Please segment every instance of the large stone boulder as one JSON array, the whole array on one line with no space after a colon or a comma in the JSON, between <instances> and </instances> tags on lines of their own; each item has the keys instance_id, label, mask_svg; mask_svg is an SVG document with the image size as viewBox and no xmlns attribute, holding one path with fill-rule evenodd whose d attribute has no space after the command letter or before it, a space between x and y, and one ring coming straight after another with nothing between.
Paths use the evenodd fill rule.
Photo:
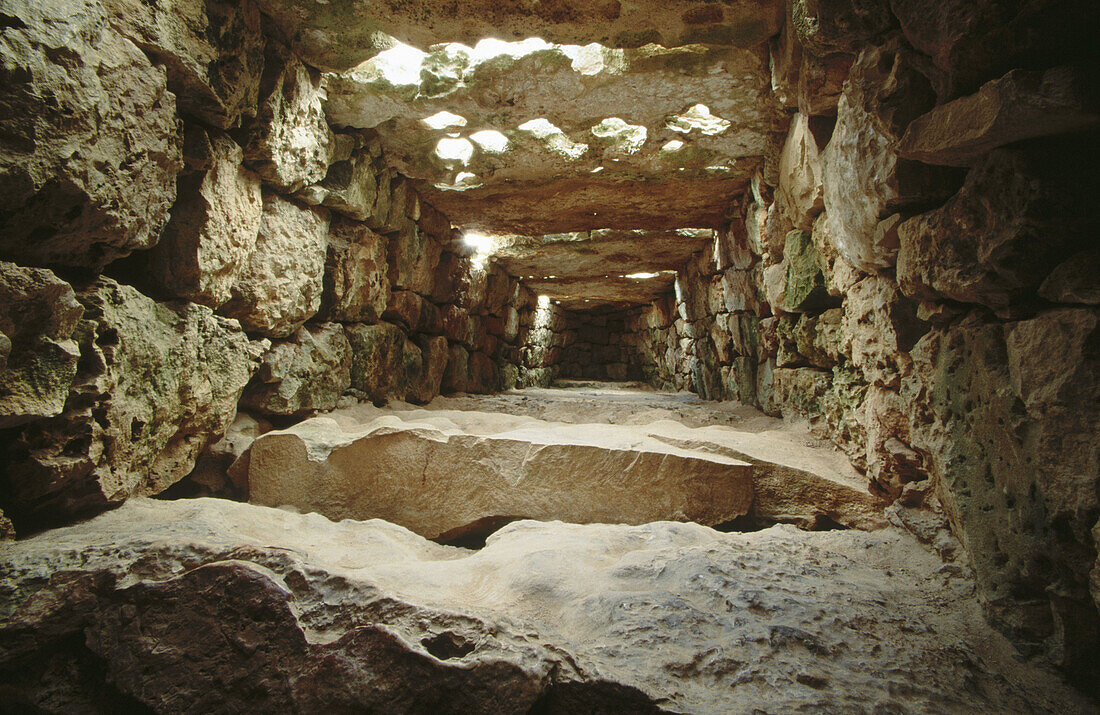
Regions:
<instances>
[{"instance_id":1,"label":"large stone boulder","mask_svg":"<svg viewBox=\"0 0 1100 715\"><path fill-rule=\"evenodd\" d=\"M176 94L180 111L222 130L235 127L254 116L264 64L264 41L259 10L252 3L215 0L101 0L112 26L167 69L169 89Z\"/></svg>"},{"instance_id":2,"label":"large stone boulder","mask_svg":"<svg viewBox=\"0 0 1100 715\"><path fill-rule=\"evenodd\" d=\"M75 333L81 351L80 367L61 415L24 426L10 447L7 469L9 517L26 528L65 521L115 505L134 495L157 494L188 474L200 452L223 433L232 420L241 394L256 368L262 345L251 343L235 322L215 317L209 308L188 303L159 303L104 277L76 293L86 312Z\"/></svg>"},{"instance_id":3,"label":"large stone boulder","mask_svg":"<svg viewBox=\"0 0 1100 715\"><path fill-rule=\"evenodd\" d=\"M925 455L947 513L975 568L981 601L992 622L1023 649L1042 651L1088 683L1096 657L1097 609L1089 590L1089 574L1096 560L1096 546L1092 533L1098 507L1096 481L1100 468L1095 436L1100 432L1100 363L1095 348L1100 332L1100 314L1093 308L1066 308L1043 313L1031 319L1001 323L985 322L977 312L953 326L933 329L913 348L914 376L902 389L910 396L913 444Z\"/></svg>"},{"instance_id":4,"label":"large stone boulder","mask_svg":"<svg viewBox=\"0 0 1100 715\"><path fill-rule=\"evenodd\" d=\"M933 164L972 166L992 149L1015 142L1050 135L1083 130L1100 124L1100 106L1089 95L1089 80L1083 70L1071 67L1057 67L1044 72L1014 70L1000 78L987 83L976 93L939 106L914 120L907 129L898 148L900 156Z\"/></svg>"},{"instance_id":5,"label":"large stone boulder","mask_svg":"<svg viewBox=\"0 0 1100 715\"><path fill-rule=\"evenodd\" d=\"M861 371L868 383L897 389L902 378L909 374L912 364L908 353L929 327L917 319L917 305L901 293L896 282L887 277L875 275L863 279L851 287L846 296L843 311L843 340L853 365Z\"/></svg>"},{"instance_id":6,"label":"large stone boulder","mask_svg":"<svg viewBox=\"0 0 1100 715\"><path fill-rule=\"evenodd\" d=\"M1076 142L1016 149L1003 148L992 151L968 173L964 187L941 208L909 219L898 226L900 246L897 269L898 281L906 295L927 301L947 299L1001 309L1015 302L1028 301L1051 271L1067 257L1094 244L1096 222L1100 214L1087 179L1094 170L1095 151Z\"/></svg>"},{"instance_id":7,"label":"large stone boulder","mask_svg":"<svg viewBox=\"0 0 1100 715\"><path fill-rule=\"evenodd\" d=\"M489 517L514 516L582 522L637 523L673 519L719 524L746 513L752 500L751 467L734 459L670 447L655 440L639 440L634 431L609 425L545 426L487 435L468 434L458 429L421 423L405 424L391 416L346 426L329 417L315 417L286 430L266 434L252 444L248 461L249 499L255 503L318 511L331 518L383 518L430 537L460 533Z\"/></svg>"},{"instance_id":8,"label":"large stone boulder","mask_svg":"<svg viewBox=\"0 0 1100 715\"><path fill-rule=\"evenodd\" d=\"M319 182L325 177L332 156L334 139L322 106L323 92L320 87L320 75L291 54L269 53L269 62L282 67L278 73L273 72L266 78L258 114L244 153L250 165L279 192L292 193L307 185Z\"/></svg>"},{"instance_id":9,"label":"large stone boulder","mask_svg":"<svg viewBox=\"0 0 1100 715\"><path fill-rule=\"evenodd\" d=\"M186 134L185 149L187 169L177 180L177 200L171 211L171 218L152 254L150 280L169 294L215 308L229 300L231 292L255 247L261 221L262 199L259 178L241 165L243 156L241 148L228 136L189 126Z\"/></svg>"},{"instance_id":10,"label":"large stone boulder","mask_svg":"<svg viewBox=\"0 0 1100 715\"><path fill-rule=\"evenodd\" d=\"M10 708L67 712L136 707L182 711L317 711L331 709L416 712L748 712L765 701L777 711L859 711L870 704L907 711L1009 712L1054 711L1077 715L1093 710L1084 698L1041 669L1026 663L973 614L971 581L896 530L801 532L788 526L728 535L695 524L577 525L525 521L506 525L478 552L432 543L385 521L344 522L211 498L169 502L138 499L92 521L3 547L0 568L6 587L0 595L0 679Z\"/></svg>"},{"instance_id":11,"label":"large stone boulder","mask_svg":"<svg viewBox=\"0 0 1100 715\"><path fill-rule=\"evenodd\" d=\"M779 163L779 182L776 192L776 201L797 229L811 230L815 217L824 209L823 187L822 182L823 170L818 139L810 129L810 117L797 113L792 119L791 126L781 153Z\"/></svg>"},{"instance_id":12,"label":"large stone boulder","mask_svg":"<svg viewBox=\"0 0 1100 715\"><path fill-rule=\"evenodd\" d=\"M888 0L909 43L932 61L938 72L929 74L936 80L937 91L942 99L950 99L977 91L981 84L1014 68L1035 65L1035 58L1044 58L1041 67L1054 61L1071 62L1087 62L1093 59L1091 38L1096 5L1090 0L1032 0L1028 2L1006 3L1001 0Z\"/></svg>"},{"instance_id":13,"label":"large stone boulder","mask_svg":"<svg viewBox=\"0 0 1100 715\"><path fill-rule=\"evenodd\" d=\"M863 50L853 67L838 106L837 123L824 153L824 201L831 232L838 250L850 264L868 273L892 266L896 259L897 243L892 241L881 241L882 233L875 230L881 218L906 206L925 204L948 197L957 185L950 171L899 160L896 148L909 122L932 107L935 97L926 79L917 69L918 58L902 41L895 39L886 45Z\"/></svg>"},{"instance_id":14,"label":"large stone boulder","mask_svg":"<svg viewBox=\"0 0 1100 715\"><path fill-rule=\"evenodd\" d=\"M382 322L374 325L354 324L345 327L351 350L351 387L366 393L374 402L383 402L392 397L403 398L405 393L404 346L406 339L404 332L394 324Z\"/></svg>"},{"instance_id":15,"label":"large stone boulder","mask_svg":"<svg viewBox=\"0 0 1100 715\"><path fill-rule=\"evenodd\" d=\"M0 353L0 429L61 413L69 394L69 389L76 375L80 352L74 335L84 311L71 286L47 270L22 267L0 261L0 334L3 338L3 349Z\"/></svg>"},{"instance_id":16,"label":"large stone boulder","mask_svg":"<svg viewBox=\"0 0 1100 715\"><path fill-rule=\"evenodd\" d=\"M819 258L810 233L804 231L794 230L787 234L784 255L785 272L782 305L782 309L793 312L815 312L826 308L831 300L826 288Z\"/></svg>"},{"instance_id":17,"label":"large stone boulder","mask_svg":"<svg viewBox=\"0 0 1100 715\"><path fill-rule=\"evenodd\" d=\"M110 26L105 8L92 0L15 0L5 3L3 29L0 35L4 80L0 85L0 193L5 199L0 211L0 252L19 263L100 269L112 260L155 244L176 195L175 180L181 166L175 97L167 88L164 68L153 66L145 55Z\"/></svg>"},{"instance_id":18,"label":"large stone boulder","mask_svg":"<svg viewBox=\"0 0 1100 715\"><path fill-rule=\"evenodd\" d=\"M840 52L853 53L862 48L866 40L880 34L891 27L895 21L885 0L788 0L789 21L802 47L811 53L821 57Z\"/></svg>"},{"instance_id":19,"label":"large stone boulder","mask_svg":"<svg viewBox=\"0 0 1100 715\"><path fill-rule=\"evenodd\" d=\"M321 314L329 319L345 322L377 322L385 309L390 292L387 271L387 239L361 223L334 216L331 224L327 253Z\"/></svg>"},{"instance_id":20,"label":"large stone boulder","mask_svg":"<svg viewBox=\"0 0 1100 715\"><path fill-rule=\"evenodd\" d=\"M275 194L265 192L263 196L263 212L255 248L232 290L232 298L220 310L226 315L238 319L246 330L272 337L287 337L320 310L329 227L328 211L302 207Z\"/></svg>"},{"instance_id":21,"label":"large stone boulder","mask_svg":"<svg viewBox=\"0 0 1100 715\"><path fill-rule=\"evenodd\" d=\"M333 409L351 383L351 348L342 326L336 323L327 323L315 326L302 326L290 339L277 342L264 356L261 366L242 396L242 404L265 413L281 415L301 415L312 411Z\"/></svg>"}]
</instances>

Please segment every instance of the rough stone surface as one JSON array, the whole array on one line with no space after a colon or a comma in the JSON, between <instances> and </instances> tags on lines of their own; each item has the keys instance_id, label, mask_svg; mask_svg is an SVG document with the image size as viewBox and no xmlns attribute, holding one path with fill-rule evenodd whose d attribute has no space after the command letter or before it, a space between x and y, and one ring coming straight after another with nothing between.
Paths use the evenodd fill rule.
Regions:
<instances>
[{"instance_id":1,"label":"rough stone surface","mask_svg":"<svg viewBox=\"0 0 1100 715\"><path fill-rule=\"evenodd\" d=\"M366 225L333 216L328 242L321 315L342 322L377 322L385 309L389 293L389 284L387 274L387 239L371 230Z\"/></svg>"},{"instance_id":2,"label":"rough stone surface","mask_svg":"<svg viewBox=\"0 0 1100 715\"><path fill-rule=\"evenodd\" d=\"M335 407L339 399L351 384L351 348L342 326L336 323L326 323L315 326L303 326L288 340L277 342L265 355L258 371L242 396L242 404L265 413L281 415L299 415L318 410L329 410Z\"/></svg>"},{"instance_id":3,"label":"rough stone surface","mask_svg":"<svg viewBox=\"0 0 1100 715\"><path fill-rule=\"evenodd\" d=\"M869 383L897 389L902 378L911 371L911 360L908 353L928 328L917 319L916 304L901 294L896 283L889 278L875 275L865 278L857 283L847 292L844 308L843 338L853 365L861 371Z\"/></svg>"},{"instance_id":4,"label":"rough stone surface","mask_svg":"<svg viewBox=\"0 0 1100 715\"><path fill-rule=\"evenodd\" d=\"M637 523L673 518L716 525L747 513L752 500L751 467L733 459L664 446L652 439L640 444L632 433L609 425L510 430L493 434L471 434L445 424L407 423L388 417L343 426L333 418L317 417L285 430L266 434L251 445L249 461L249 498L253 503L292 506L334 518L385 518L429 537L460 532L489 517L514 516L582 522Z\"/></svg>"},{"instance_id":5,"label":"rough stone surface","mask_svg":"<svg viewBox=\"0 0 1100 715\"><path fill-rule=\"evenodd\" d=\"M221 309L224 314L239 320L246 330L272 337L287 337L320 310L330 217L322 210L304 208L275 194L264 192L263 211L256 246L232 291L232 298Z\"/></svg>"},{"instance_id":6,"label":"rough stone surface","mask_svg":"<svg viewBox=\"0 0 1100 715\"><path fill-rule=\"evenodd\" d=\"M899 155L931 164L971 166L992 149L1015 142L1049 135L1083 130L1100 124L1100 105L1091 93L1083 70L1071 67L1059 67L1044 72L1015 70L998 79L988 82L976 93L939 106L914 120L907 129L898 147Z\"/></svg>"},{"instance_id":7,"label":"rough stone surface","mask_svg":"<svg viewBox=\"0 0 1100 715\"><path fill-rule=\"evenodd\" d=\"M217 0L103 0L111 25L120 33L165 66L168 74L168 87L176 96L180 111L215 127L229 129L254 116L264 64L264 39L261 33L260 13L251 2L228 2Z\"/></svg>"},{"instance_id":8,"label":"rough stone surface","mask_svg":"<svg viewBox=\"0 0 1100 715\"><path fill-rule=\"evenodd\" d=\"M793 118L780 158L780 178L776 193L776 199L796 228L810 231L815 217L824 209L822 177L823 171L818 143L809 126L809 117L797 113Z\"/></svg>"},{"instance_id":9,"label":"rough stone surface","mask_svg":"<svg viewBox=\"0 0 1100 715\"><path fill-rule=\"evenodd\" d=\"M829 298L817 253L809 232L795 230L787 234L784 255L784 262L786 266L783 306L785 310L796 312L816 311L826 307Z\"/></svg>"},{"instance_id":10,"label":"rough stone surface","mask_svg":"<svg viewBox=\"0 0 1100 715\"><path fill-rule=\"evenodd\" d=\"M403 348L406 338L400 328L390 323L381 323L374 325L351 324L345 328L351 347L351 386L367 394L372 401L383 402L392 397L403 397L405 392L403 361Z\"/></svg>"},{"instance_id":11,"label":"rough stone surface","mask_svg":"<svg viewBox=\"0 0 1100 715\"><path fill-rule=\"evenodd\" d=\"M0 262L0 334L3 338L2 358L0 362L0 429L61 413L76 375L80 351L74 334L85 308L76 300L73 288L46 269L23 268L10 263Z\"/></svg>"},{"instance_id":12,"label":"rough stone surface","mask_svg":"<svg viewBox=\"0 0 1100 715\"><path fill-rule=\"evenodd\" d=\"M186 133L185 154L188 170L177 180L177 199L171 210L171 218L152 254L150 280L171 295L216 308L230 299L232 290L255 247L260 225L263 205L259 177L241 166L243 152L230 137L190 127Z\"/></svg>"},{"instance_id":13,"label":"rough stone surface","mask_svg":"<svg viewBox=\"0 0 1100 715\"><path fill-rule=\"evenodd\" d=\"M152 66L142 51L111 29L104 8L90 0L15 0L5 4L0 46L5 80L0 85L0 189L5 201L0 211L0 249L5 257L25 264L101 268L112 260L155 244L175 197L175 177L181 167L175 98L167 89L164 69Z\"/></svg>"},{"instance_id":14,"label":"rough stone surface","mask_svg":"<svg viewBox=\"0 0 1100 715\"><path fill-rule=\"evenodd\" d=\"M1082 180L1092 172L1092 152L1073 143L1063 146L1041 146L1023 150L1003 148L989 153L967 176L966 183L957 195L937 210L911 218L899 226L898 280L906 294L923 300L950 300L982 304L998 310L1015 301L1026 301L1058 263L1093 243L1097 211Z\"/></svg>"},{"instance_id":15,"label":"rough stone surface","mask_svg":"<svg viewBox=\"0 0 1100 715\"><path fill-rule=\"evenodd\" d=\"M319 182L325 177L332 155L334 139L322 106L323 92L320 87L320 77L294 57L272 53L268 62L276 65L280 71L267 74L257 117L245 153L247 161L268 183L281 192L292 193L305 186Z\"/></svg>"},{"instance_id":16,"label":"rough stone surface","mask_svg":"<svg viewBox=\"0 0 1100 715\"><path fill-rule=\"evenodd\" d=\"M984 322L975 315L957 325L932 330L913 349L916 383L909 391L928 401L911 412L917 446L926 454L947 514L974 564L981 600L992 621L1025 649L1042 652L1085 680L1096 660L1098 618L1087 580L1097 555L1091 532L1097 511L1097 476L1100 464L1094 438L1100 428L1100 418L1095 407L1100 396L1100 370L1095 349L1099 319L1095 308L1051 310L1031 319L1000 324Z\"/></svg>"},{"instance_id":17,"label":"rough stone surface","mask_svg":"<svg viewBox=\"0 0 1100 715\"><path fill-rule=\"evenodd\" d=\"M338 71L353 67L393 44L393 38L422 49L445 42L473 44L488 37L514 41L537 37L558 43L586 44L596 42L609 48L636 48L651 42L667 47L695 43L744 47L760 45L777 32L783 24L783 2L779 0L726 0L719 5L701 0L689 0L670 3L645 0L629 4L592 2L576 0L552 4L497 3L486 0L475 0L457 8L423 0L378 8L346 1L305 5L287 0L260 0L259 6L279 24L303 58L315 66Z\"/></svg>"},{"instance_id":18,"label":"rough stone surface","mask_svg":"<svg viewBox=\"0 0 1100 715\"><path fill-rule=\"evenodd\" d=\"M894 21L886 0L791 0L788 4L789 20L800 43L809 52L821 57L840 52L854 52L860 50L865 41L890 28Z\"/></svg>"},{"instance_id":19,"label":"rough stone surface","mask_svg":"<svg viewBox=\"0 0 1100 715\"><path fill-rule=\"evenodd\" d=\"M384 521L333 523L321 517L211 499L164 502L138 499L91 522L3 547L0 652L8 703L50 710L79 710L99 693L115 710L123 704L180 710L317 709L494 712L573 712L594 707L606 712L740 712L763 706L785 712L802 709L1003 712L1089 712L1091 707L1048 672L1018 662L1008 644L979 620L969 580L904 533L840 531L805 533L786 526L745 534L723 534L694 524L574 525L525 521L505 526L478 552L434 544ZM243 693L243 681L264 686Z\"/></svg>"},{"instance_id":20,"label":"rough stone surface","mask_svg":"<svg viewBox=\"0 0 1100 715\"><path fill-rule=\"evenodd\" d=\"M1095 5L1088 0L1034 0L1030 2L1006 4L996 0L890 0L890 5L911 45L932 60L938 73L934 74L940 98L950 99L977 91L982 84L1014 68L1032 65L1041 57L1040 66L1062 63L1087 63L1095 58L1091 52L1090 37Z\"/></svg>"},{"instance_id":21,"label":"rough stone surface","mask_svg":"<svg viewBox=\"0 0 1100 715\"><path fill-rule=\"evenodd\" d=\"M1100 248L1075 254L1054 269L1039 288L1039 295L1052 302L1100 305L1100 281L1096 280L1100 272Z\"/></svg>"},{"instance_id":22,"label":"rough stone surface","mask_svg":"<svg viewBox=\"0 0 1100 715\"><path fill-rule=\"evenodd\" d=\"M134 495L157 494L190 473L198 454L223 433L233 418L240 395L256 367L260 345L250 343L235 322L214 317L208 308L187 303L157 303L134 290L104 277L76 294L86 312L75 334L80 345L81 363L63 414L25 426L9 450L7 507L19 527L53 523L100 510Z\"/></svg>"},{"instance_id":23,"label":"rough stone surface","mask_svg":"<svg viewBox=\"0 0 1100 715\"><path fill-rule=\"evenodd\" d=\"M932 107L935 98L927 82L914 66L918 61L911 50L896 40L885 46L870 48L862 52L854 65L839 104L836 126L824 153L824 201L832 235L839 252L855 267L869 273L890 266L896 261L897 245L875 245L875 228L880 218L902 207L947 198L955 188L951 174L942 170L900 161L896 153L899 140L909 122Z\"/></svg>"}]
</instances>

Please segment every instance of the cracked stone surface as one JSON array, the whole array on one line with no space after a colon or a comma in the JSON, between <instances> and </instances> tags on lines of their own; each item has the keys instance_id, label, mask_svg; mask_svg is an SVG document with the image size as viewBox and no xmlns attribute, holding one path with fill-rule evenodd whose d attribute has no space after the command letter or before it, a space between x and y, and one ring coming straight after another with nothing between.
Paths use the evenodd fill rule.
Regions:
<instances>
[{"instance_id":1,"label":"cracked stone surface","mask_svg":"<svg viewBox=\"0 0 1100 715\"><path fill-rule=\"evenodd\" d=\"M138 498L92 521L0 546L0 676L8 705L66 711L144 706L181 711L364 709L412 712L575 712L581 707L611 712L743 712L762 707L777 711L1089 712L1089 706L1048 672L1019 663L1005 640L981 621L972 582L899 530L801 532L788 525L745 534L724 534L695 524L589 525L519 521L500 529L480 552L435 544L387 522L329 521L323 517L213 499L161 502Z\"/></svg>"}]
</instances>

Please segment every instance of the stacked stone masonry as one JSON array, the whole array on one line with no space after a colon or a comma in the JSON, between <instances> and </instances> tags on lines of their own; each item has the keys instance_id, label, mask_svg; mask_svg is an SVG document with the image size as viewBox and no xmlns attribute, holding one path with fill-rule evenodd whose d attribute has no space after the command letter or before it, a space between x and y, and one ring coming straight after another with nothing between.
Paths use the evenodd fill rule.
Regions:
<instances>
[{"instance_id":1,"label":"stacked stone masonry","mask_svg":"<svg viewBox=\"0 0 1100 715\"><path fill-rule=\"evenodd\" d=\"M1094 190L1100 127L1091 36L1095 7L1083 0L1007 4L990 0L895 0L765 3L773 12L751 32L704 35L705 23L657 32L731 53L751 69L753 106L773 108L722 189L726 210L699 209L714 239L677 270L675 289L645 305L582 310L537 295L499 264L466 248L451 220L424 197L463 209L462 193L418 188L385 151L379 132L334 121L327 92L380 47L332 18L338 3L226 2L218 0L8 0L0 17L0 194L0 447L8 457L0 482L0 537L69 522L138 496L159 494L186 479L216 494L233 490L225 473L241 434L255 434L355 400L427 402L438 394L546 386L556 378L638 380L805 421L844 452L880 496L942 509L970 558L986 614L1023 652L1060 666L1080 687L1096 687L1091 670L1100 659L1100 445L1100 262L1095 235L1100 213ZM645 70L647 33L621 21L612 41ZM689 181L638 199L691 205ZM505 213L548 199L540 188L496 207ZM575 71L554 52L539 60L573 82ZM677 81L703 81L700 60L675 59L687 67ZM540 22L521 26L570 40L585 39ZM421 38L425 27L404 17L403 36ZM583 230L608 228L586 207ZM600 187L601 200L620 197L622 183ZM536 215L516 225L559 228Z\"/></svg>"}]
</instances>

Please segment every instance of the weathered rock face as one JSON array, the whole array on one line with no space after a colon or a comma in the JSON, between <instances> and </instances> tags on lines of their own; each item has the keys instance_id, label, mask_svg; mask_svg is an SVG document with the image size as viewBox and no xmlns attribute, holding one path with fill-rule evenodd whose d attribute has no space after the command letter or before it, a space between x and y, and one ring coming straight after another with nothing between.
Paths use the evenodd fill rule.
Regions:
<instances>
[{"instance_id":1,"label":"weathered rock face","mask_svg":"<svg viewBox=\"0 0 1100 715\"><path fill-rule=\"evenodd\" d=\"M815 311L826 307L829 298L817 253L809 233L795 230L787 234L784 252L784 261L786 265L783 295L783 305L786 310L794 312Z\"/></svg>"},{"instance_id":2,"label":"weathered rock face","mask_svg":"<svg viewBox=\"0 0 1100 715\"><path fill-rule=\"evenodd\" d=\"M433 544L384 521L333 523L321 517L209 499L168 502L139 499L93 521L3 547L0 566L7 587L0 600L0 676L10 705L60 711L84 710L97 692L113 710L125 704L177 710L320 709L493 712L575 712L589 707L609 712L741 712L766 703L783 712L807 708L927 710L1089 712L1089 705L1045 672L1019 664L1008 646L975 617L969 583L910 539L895 532L832 531L808 534L782 527L747 534L722 534L694 524L598 525L522 522L507 525L478 552ZM737 642L736 661L722 654Z\"/></svg>"},{"instance_id":3,"label":"weathered rock face","mask_svg":"<svg viewBox=\"0 0 1100 715\"><path fill-rule=\"evenodd\" d=\"M1092 534L1097 506L1096 477L1100 470L1094 436L1100 428L1096 405L1100 395L1100 368L1095 349L1099 319L1095 309L1059 309L1028 320L998 324L972 319L953 327L933 330L914 347L913 358L928 408L913 413L914 435L940 482L944 505L973 562L983 603L994 623L1025 647L1039 648L1048 637L1055 640L1052 650L1069 669L1090 668L1095 659L1097 620L1087 576L1096 558Z\"/></svg>"},{"instance_id":4,"label":"weathered rock face","mask_svg":"<svg viewBox=\"0 0 1100 715\"><path fill-rule=\"evenodd\" d=\"M287 337L320 309L330 216L323 210L309 209L270 193L263 194L263 211L255 247L232 290L232 299L221 308L224 314L239 320L246 330L272 337Z\"/></svg>"},{"instance_id":5,"label":"weathered rock face","mask_svg":"<svg viewBox=\"0 0 1100 715\"><path fill-rule=\"evenodd\" d=\"M373 325L358 324L346 326L346 332L351 346L351 386L367 394L373 401L382 402L392 397L404 397L404 381L403 358L405 335L398 326L388 323Z\"/></svg>"},{"instance_id":6,"label":"weathered rock face","mask_svg":"<svg viewBox=\"0 0 1100 715\"><path fill-rule=\"evenodd\" d=\"M761 44L780 29L783 19L783 3L779 0L728 0L718 5L700 0L690 0L670 4L645 0L631 4L586 2L575 0L549 5L503 4L479 0L453 8L422 0L383 9L363 6L344 1L305 6L285 0L260 0L259 6L279 24L303 58L315 66L336 71L351 68L392 45L394 38L422 49L443 42L473 44L488 37L519 41L537 36L556 43L586 44L596 42L610 48L636 48L651 42L667 47L696 43L750 47Z\"/></svg>"},{"instance_id":7,"label":"weathered rock face","mask_svg":"<svg viewBox=\"0 0 1100 715\"><path fill-rule=\"evenodd\" d=\"M102 510L135 494L157 494L189 473L199 452L222 434L233 418L240 395L256 366L259 347L248 340L235 323L213 316L209 308L185 303L157 303L134 290L105 278L76 293L85 313L74 334L80 346L81 362L61 415L29 424L19 434L9 452L7 501L18 524L37 525Z\"/></svg>"},{"instance_id":8,"label":"weathered rock face","mask_svg":"<svg viewBox=\"0 0 1100 715\"><path fill-rule=\"evenodd\" d=\"M85 308L77 301L71 286L46 270L20 267L10 263L0 262L0 335L4 337L0 363L0 427L11 427L40 418L61 414L76 374L80 352L74 335Z\"/></svg>"},{"instance_id":9,"label":"weathered rock face","mask_svg":"<svg viewBox=\"0 0 1100 715\"><path fill-rule=\"evenodd\" d=\"M324 180L332 156L334 136L328 125L321 102L324 95L320 88L320 77L293 56L269 52L268 62L272 67L265 78L264 94L246 152L247 161L261 176L279 191L291 193L307 185Z\"/></svg>"},{"instance_id":10,"label":"weathered rock face","mask_svg":"<svg viewBox=\"0 0 1100 715\"><path fill-rule=\"evenodd\" d=\"M926 79L915 69L920 60L902 41L895 40L886 46L870 48L861 53L853 67L838 107L836 127L824 153L824 200L831 233L840 254L855 267L868 272L891 266L896 258L897 246L889 234L876 233L876 227L882 217L905 206L929 202L948 197L954 188L952 174L899 160L896 152L901 136L909 122L932 106L935 99Z\"/></svg>"},{"instance_id":11,"label":"weathered rock face","mask_svg":"<svg viewBox=\"0 0 1100 715\"><path fill-rule=\"evenodd\" d=\"M328 243L321 314L337 321L370 323L378 321L386 307L389 294L389 284L387 276L387 240L362 224L333 217Z\"/></svg>"},{"instance_id":12,"label":"weathered rock face","mask_svg":"<svg viewBox=\"0 0 1100 715\"><path fill-rule=\"evenodd\" d=\"M859 50L867 40L889 29L894 21L889 8L885 0L864 0L853 2L846 0L792 0L788 4L790 12L789 20L802 47L814 54L821 57L840 52L852 53Z\"/></svg>"},{"instance_id":13,"label":"weathered rock face","mask_svg":"<svg viewBox=\"0 0 1100 715\"><path fill-rule=\"evenodd\" d=\"M910 351L928 327L917 319L916 305L900 293L896 283L888 278L876 275L865 278L850 288L844 307L843 337L853 364L863 373L869 383L897 389L901 378L909 374L911 367Z\"/></svg>"},{"instance_id":14,"label":"weathered rock face","mask_svg":"<svg viewBox=\"0 0 1100 715\"><path fill-rule=\"evenodd\" d=\"M177 200L171 211L171 218L152 254L152 281L172 295L216 308L230 299L232 290L254 250L261 222L262 204L260 181L258 177L241 166L243 152L230 137L196 128L188 128L185 149L188 171L177 181Z\"/></svg>"},{"instance_id":15,"label":"weathered rock face","mask_svg":"<svg viewBox=\"0 0 1100 715\"><path fill-rule=\"evenodd\" d=\"M1100 106L1088 96L1087 81L1082 70L1071 67L1059 67L1044 72L1015 70L998 79L986 83L977 93L939 106L911 122L897 150L901 156L933 164L972 166L992 149L1018 141L1050 135L1083 130L1100 124Z\"/></svg>"},{"instance_id":16,"label":"weathered rock face","mask_svg":"<svg viewBox=\"0 0 1100 715\"><path fill-rule=\"evenodd\" d=\"M217 0L102 0L112 27L165 66L168 73L168 87L176 96L180 111L213 126L225 129L234 127L255 114L261 77L264 67L264 40L261 30L260 13L251 2L225 2Z\"/></svg>"},{"instance_id":17,"label":"weathered rock face","mask_svg":"<svg viewBox=\"0 0 1100 715\"><path fill-rule=\"evenodd\" d=\"M1091 243L1097 212L1080 182L1091 172L1091 154L1073 142L1017 150L1005 148L990 152L968 175L964 187L940 209L905 221L897 228L901 247L898 259L898 280L905 294L925 300L950 299L1000 309L1033 293L1056 265Z\"/></svg>"},{"instance_id":18,"label":"weathered rock face","mask_svg":"<svg viewBox=\"0 0 1100 715\"><path fill-rule=\"evenodd\" d=\"M242 404L265 413L284 415L300 415L311 411L333 409L351 383L351 348L342 326L334 322L316 326L303 326L288 340L278 342L265 354L259 370L242 397Z\"/></svg>"},{"instance_id":19,"label":"weathered rock face","mask_svg":"<svg viewBox=\"0 0 1100 715\"><path fill-rule=\"evenodd\" d=\"M5 257L26 264L100 268L114 259L155 244L175 197L175 177L181 166L174 95L167 90L164 69L153 66L141 51L111 28L105 11L98 3L63 0L24 2L6 3L0 43L5 79L0 88L0 127L0 192L5 198L0 213L0 249Z\"/></svg>"},{"instance_id":20,"label":"weathered rock face","mask_svg":"<svg viewBox=\"0 0 1100 715\"><path fill-rule=\"evenodd\" d=\"M659 443L631 444L630 432L611 426L586 425L580 428L524 429L482 436L425 424L406 425L385 417L346 429L331 418L319 417L259 438L250 449L248 477L250 502L271 505L288 505L325 514L331 518L383 518L433 538L452 532L456 534L486 518L516 515L576 522L643 523L664 518L718 524L746 513L752 500L751 467L738 460L668 447Z\"/></svg>"},{"instance_id":21,"label":"weathered rock face","mask_svg":"<svg viewBox=\"0 0 1100 715\"><path fill-rule=\"evenodd\" d=\"M823 171L818 140L810 129L809 118L801 114L795 114L780 157L780 176L775 198L797 229L809 230L812 226L814 219L824 208L822 177Z\"/></svg>"}]
</instances>

